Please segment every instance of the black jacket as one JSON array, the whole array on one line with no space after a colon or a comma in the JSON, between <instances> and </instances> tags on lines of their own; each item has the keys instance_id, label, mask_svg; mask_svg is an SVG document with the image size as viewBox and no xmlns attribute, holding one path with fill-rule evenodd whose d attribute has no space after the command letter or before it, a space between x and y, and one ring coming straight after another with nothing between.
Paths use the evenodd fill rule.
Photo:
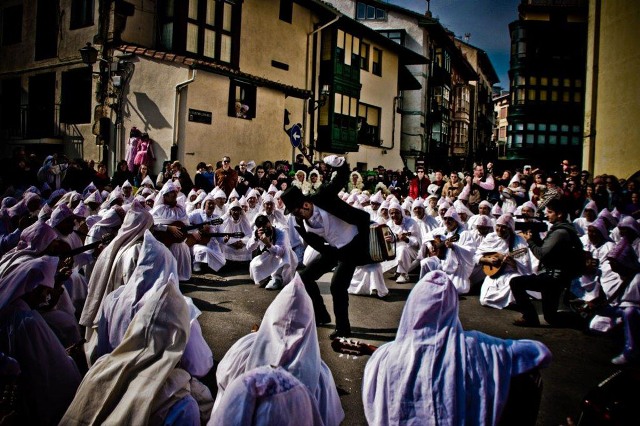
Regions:
<instances>
[{"instance_id":1,"label":"black jacket","mask_svg":"<svg viewBox=\"0 0 640 426\"><path fill-rule=\"evenodd\" d=\"M338 193L348 181L350 173L348 164L345 162L342 166L334 169L338 173L326 186L322 186L317 193L309 197L310 202L338 218L357 227L358 233L350 243L340 249L327 245L323 238L315 234L306 232L303 220L296 218L297 225L295 226L301 237L312 247L320 253L332 252L341 261L350 261L359 265L371 263L369 252L369 237L370 217L367 212L351 206L338 197Z\"/></svg>"}]
</instances>

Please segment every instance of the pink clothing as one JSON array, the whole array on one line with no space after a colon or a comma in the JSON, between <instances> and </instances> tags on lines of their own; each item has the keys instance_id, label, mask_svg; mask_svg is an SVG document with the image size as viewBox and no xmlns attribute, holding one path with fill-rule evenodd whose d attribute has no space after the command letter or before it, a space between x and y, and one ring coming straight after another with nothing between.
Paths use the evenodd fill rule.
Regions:
<instances>
[{"instance_id":1,"label":"pink clothing","mask_svg":"<svg viewBox=\"0 0 640 426\"><path fill-rule=\"evenodd\" d=\"M134 172L134 163L138 150L138 146L141 141L138 137L130 137L127 143L127 150L125 156L125 160L126 160L129 171Z\"/></svg>"},{"instance_id":2,"label":"pink clothing","mask_svg":"<svg viewBox=\"0 0 640 426\"><path fill-rule=\"evenodd\" d=\"M153 151L152 142L149 138L148 140L140 139L137 147L137 151L134 160L134 164L137 166L144 164L151 167L151 161L156 159Z\"/></svg>"}]
</instances>

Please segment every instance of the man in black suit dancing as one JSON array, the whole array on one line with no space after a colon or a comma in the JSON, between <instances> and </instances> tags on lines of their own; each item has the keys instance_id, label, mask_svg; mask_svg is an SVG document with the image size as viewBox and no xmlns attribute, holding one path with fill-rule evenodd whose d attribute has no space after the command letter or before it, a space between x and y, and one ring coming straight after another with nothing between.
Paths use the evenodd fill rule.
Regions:
<instances>
[{"instance_id":1,"label":"man in black suit dancing","mask_svg":"<svg viewBox=\"0 0 640 426\"><path fill-rule=\"evenodd\" d=\"M306 196L295 186L288 188L281 197L286 207L286 213L291 213L296 219L296 228L301 237L320 254L306 266L300 275L312 300L317 324L328 324L331 318L325 306L316 281L324 274L335 268L330 287L333 300L336 329L329 335L331 339L350 336L351 330L348 314L348 288L356 267L360 265L372 263L369 253L369 234L370 218L368 213L353 207L341 200L337 195L347 182L350 174L349 167L344 158L332 155L325 158L324 162L333 167L337 174L328 185L324 186L314 195Z\"/></svg>"}]
</instances>

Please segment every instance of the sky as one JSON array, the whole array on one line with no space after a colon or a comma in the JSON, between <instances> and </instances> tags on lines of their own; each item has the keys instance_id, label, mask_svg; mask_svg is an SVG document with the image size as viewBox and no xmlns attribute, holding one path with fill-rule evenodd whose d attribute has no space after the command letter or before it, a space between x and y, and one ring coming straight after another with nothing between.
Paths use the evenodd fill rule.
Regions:
<instances>
[{"instance_id":1,"label":"sky","mask_svg":"<svg viewBox=\"0 0 640 426\"><path fill-rule=\"evenodd\" d=\"M466 32L471 34L467 43L486 51L500 80L499 85L508 91L509 85L508 75L510 52L510 40L508 24L518 18L517 7L521 0L431 0L430 9L434 18L438 18L442 25L455 33L456 37L463 39ZM425 13L427 4L425 0L386 0L390 3L421 13Z\"/></svg>"}]
</instances>

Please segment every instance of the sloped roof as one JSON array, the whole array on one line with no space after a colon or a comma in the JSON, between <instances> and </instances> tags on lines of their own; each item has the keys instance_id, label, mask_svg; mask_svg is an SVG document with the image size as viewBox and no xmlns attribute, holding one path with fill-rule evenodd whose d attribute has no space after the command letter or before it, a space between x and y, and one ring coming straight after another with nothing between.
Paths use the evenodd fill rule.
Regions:
<instances>
[{"instance_id":1,"label":"sloped roof","mask_svg":"<svg viewBox=\"0 0 640 426\"><path fill-rule=\"evenodd\" d=\"M214 62L147 48L131 44L123 44L114 48L123 52L153 59L163 62L177 63L192 67L235 78L243 79L259 86L272 88L280 91L289 96L303 99L307 99L311 97L311 91L278 82L250 74L242 72L234 68Z\"/></svg>"}]
</instances>

